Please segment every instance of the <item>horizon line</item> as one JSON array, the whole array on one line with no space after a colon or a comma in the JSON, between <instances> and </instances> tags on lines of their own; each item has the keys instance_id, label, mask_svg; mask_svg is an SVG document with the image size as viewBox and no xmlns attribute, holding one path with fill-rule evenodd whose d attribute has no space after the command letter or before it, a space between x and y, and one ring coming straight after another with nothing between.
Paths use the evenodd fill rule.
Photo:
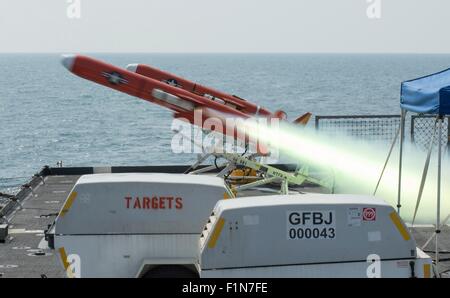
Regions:
<instances>
[{"instance_id":1,"label":"horizon line","mask_svg":"<svg viewBox=\"0 0 450 298\"><path fill-rule=\"evenodd\" d=\"M169 51L165 52L139 51L122 51L124 52L116 51L35 51L37 52L28 51L4 52L0 51L0 55L3 54L65 54L69 53L86 54L186 54L199 55L218 54L237 55L241 54L258 55L284 55L295 54L318 55L387 55L450 55L450 52L185 52Z\"/></svg>"}]
</instances>

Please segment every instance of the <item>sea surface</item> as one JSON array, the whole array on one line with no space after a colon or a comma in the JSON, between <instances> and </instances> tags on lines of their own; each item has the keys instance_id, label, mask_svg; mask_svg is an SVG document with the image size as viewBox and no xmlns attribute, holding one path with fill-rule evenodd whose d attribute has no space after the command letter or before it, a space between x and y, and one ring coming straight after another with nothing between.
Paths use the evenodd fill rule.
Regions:
<instances>
[{"instance_id":1,"label":"sea surface","mask_svg":"<svg viewBox=\"0 0 450 298\"><path fill-rule=\"evenodd\" d=\"M45 165L55 166L57 161L63 161L64 166L188 164L195 160L195 154L173 154L170 148L172 135L171 129L172 117L170 112L147 102L109 89L74 76L62 66L59 54L1 54L0 62L0 191L13 192ZM292 119L308 111L316 115L399 114L399 91L401 82L450 67L450 55L374 55L352 54L92 54L92 56L123 67L130 63L140 63L149 64L180 75L205 85L237 95L273 110L284 109Z\"/></svg>"}]
</instances>

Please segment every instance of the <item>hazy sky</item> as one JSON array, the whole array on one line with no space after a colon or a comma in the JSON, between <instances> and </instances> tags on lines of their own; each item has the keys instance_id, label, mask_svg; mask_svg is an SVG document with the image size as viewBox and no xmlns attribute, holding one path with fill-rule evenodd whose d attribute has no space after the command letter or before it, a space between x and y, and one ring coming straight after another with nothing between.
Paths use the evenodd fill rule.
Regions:
<instances>
[{"instance_id":1,"label":"hazy sky","mask_svg":"<svg viewBox=\"0 0 450 298\"><path fill-rule=\"evenodd\" d=\"M367 17L368 0L85 0L81 0L81 19L71 19L66 15L70 0L0 0L0 52L410 52L419 53L440 52L450 53L450 45L448 15L450 8L450 0L381 0L381 19L371 19Z\"/></svg>"}]
</instances>

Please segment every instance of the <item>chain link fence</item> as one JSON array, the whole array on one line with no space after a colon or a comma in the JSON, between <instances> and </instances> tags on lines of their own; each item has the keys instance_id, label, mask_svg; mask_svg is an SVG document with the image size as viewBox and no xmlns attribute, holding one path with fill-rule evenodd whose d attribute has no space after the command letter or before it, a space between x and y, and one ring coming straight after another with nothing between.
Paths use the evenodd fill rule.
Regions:
<instances>
[{"instance_id":1,"label":"chain link fence","mask_svg":"<svg viewBox=\"0 0 450 298\"><path fill-rule=\"evenodd\" d=\"M428 150L431 139L433 135L434 128L436 121L436 116L430 115L412 115L410 128L411 132L411 139L414 144L419 148L426 150ZM449 125L450 125L448 117L445 117L442 129L441 145L447 148L449 144L449 131L450 133ZM437 136L437 130L436 132L436 136L433 143L433 147L437 148L438 141Z\"/></svg>"},{"instance_id":2,"label":"chain link fence","mask_svg":"<svg viewBox=\"0 0 450 298\"><path fill-rule=\"evenodd\" d=\"M319 115L315 117L315 128L321 131L332 134L339 133L367 141L392 142L399 127L401 118L400 115L358 115L336 116L323 116ZM430 115L413 115L407 117L405 125L405 138L413 143L420 149L427 150L433 134L436 116ZM443 126L441 144L447 148L450 144L449 140L450 136L450 122L448 117L445 117ZM436 137L434 144L435 149L438 142Z\"/></svg>"}]
</instances>

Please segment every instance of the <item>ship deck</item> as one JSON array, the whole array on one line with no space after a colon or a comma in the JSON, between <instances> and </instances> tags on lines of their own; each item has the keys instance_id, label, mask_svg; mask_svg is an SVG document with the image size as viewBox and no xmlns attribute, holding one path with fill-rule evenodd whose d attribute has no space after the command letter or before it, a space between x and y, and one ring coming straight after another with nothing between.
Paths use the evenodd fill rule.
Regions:
<instances>
[{"instance_id":1,"label":"ship deck","mask_svg":"<svg viewBox=\"0 0 450 298\"><path fill-rule=\"evenodd\" d=\"M152 172L181 173L186 170L187 166L149 166L147 167L117 167L95 168L90 167L80 168L45 168L28 183L22 187L21 191L16 196L18 202L11 202L0 210L0 215L4 215L9 223L9 235L5 242L0 244L0 277L8 278L29 277L27 278L56 277L66 277L55 251L49 248L44 238L44 232L53 221L61 208L67 196L80 176L84 174L107 172L119 173L130 172ZM450 226L444 226L440 238L440 245L441 255L440 272L450 270ZM419 248L432 236L435 229L431 226L422 226L411 229ZM265 188L245 192L245 195L260 195L274 192L274 189ZM424 249L429 255L434 256L434 241L431 241ZM321 192L318 188L309 187L296 189L301 192Z\"/></svg>"}]
</instances>

